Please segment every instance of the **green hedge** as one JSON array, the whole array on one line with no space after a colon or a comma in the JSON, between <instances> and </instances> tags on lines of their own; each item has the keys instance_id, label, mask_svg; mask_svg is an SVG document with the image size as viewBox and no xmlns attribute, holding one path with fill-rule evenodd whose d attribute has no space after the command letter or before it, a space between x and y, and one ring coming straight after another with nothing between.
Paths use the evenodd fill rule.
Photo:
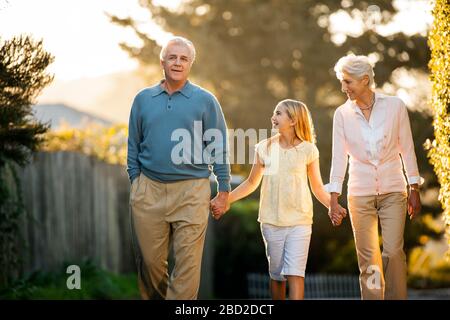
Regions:
<instances>
[{"instance_id":1,"label":"green hedge","mask_svg":"<svg viewBox=\"0 0 450 320\"><path fill-rule=\"evenodd\" d=\"M17 281L11 286L0 291L0 299L46 299L55 300L78 299L94 299L98 300L109 299L141 299L137 287L137 278L136 274L120 275L105 271L96 266L91 261L86 261L81 263L64 263L56 272L36 272L23 279ZM79 265L81 272L81 288L69 290L67 287L66 282L70 274L66 273L66 267L73 264Z\"/></svg>"},{"instance_id":2,"label":"green hedge","mask_svg":"<svg viewBox=\"0 0 450 320\"><path fill-rule=\"evenodd\" d=\"M444 213L444 218L447 226L446 235L450 246L450 176L449 172L450 164L450 118L449 114L450 98L450 37L449 33L450 27L450 2L447 0L435 0L435 6L433 10L434 21L429 34L429 46L431 50L431 59L429 63L429 67L431 72L430 78L432 82L432 94L431 107L433 111L434 120L433 124L434 128L435 138L433 142L427 141L426 146L429 150L430 161L433 165L440 184L440 199Z\"/></svg>"}]
</instances>

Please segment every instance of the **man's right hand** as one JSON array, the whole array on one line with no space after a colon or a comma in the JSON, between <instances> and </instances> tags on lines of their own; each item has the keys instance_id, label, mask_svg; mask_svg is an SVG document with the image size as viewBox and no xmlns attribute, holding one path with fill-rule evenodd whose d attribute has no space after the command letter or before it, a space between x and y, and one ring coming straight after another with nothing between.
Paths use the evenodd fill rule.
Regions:
<instances>
[{"instance_id":1,"label":"man's right hand","mask_svg":"<svg viewBox=\"0 0 450 320\"><path fill-rule=\"evenodd\" d=\"M217 196L213 199L210 202L210 209L214 218L214 219L219 220L221 217L223 215L228 211L230 207L229 198L229 192L219 192Z\"/></svg>"}]
</instances>

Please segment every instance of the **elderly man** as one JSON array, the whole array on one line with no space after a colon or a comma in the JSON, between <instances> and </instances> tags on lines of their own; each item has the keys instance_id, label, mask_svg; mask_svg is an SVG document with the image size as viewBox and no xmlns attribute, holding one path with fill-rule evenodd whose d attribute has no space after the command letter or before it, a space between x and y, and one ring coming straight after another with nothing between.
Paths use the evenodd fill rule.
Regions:
<instances>
[{"instance_id":1,"label":"elderly man","mask_svg":"<svg viewBox=\"0 0 450 320\"><path fill-rule=\"evenodd\" d=\"M198 294L202 255L209 213L211 193L209 179L211 168L218 180L218 194L212 203L223 211L227 211L227 202L230 189L230 169L228 159L227 129L221 107L214 95L187 80L195 57L195 48L191 41L181 37L174 37L161 49L160 60L164 75L164 79L154 86L144 89L137 94L132 105L129 123L127 169L131 183L130 200L132 225L139 280L139 288L143 299L196 299ZM168 268L168 258L170 242L172 242L175 261L174 268L169 279ZM179 158L179 152L174 152L179 143L180 131L188 141L183 142L189 147ZM208 130L219 131L221 139L210 141L203 134ZM213 150L208 156L198 159L198 155L208 154L205 150Z\"/></svg>"},{"instance_id":2,"label":"elderly man","mask_svg":"<svg viewBox=\"0 0 450 320\"><path fill-rule=\"evenodd\" d=\"M407 299L406 257L403 248L406 211L411 219L421 211L420 197L418 189L423 180L419 174L406 105L397 97L374 93L374 71L367 57L363 56L348 55L340 59L335 66L336 75L341 82L342 90L349 99L334 112L332 166L330 176L330 183L325 187L331 194L330 214L338 214L338 196L340 196L349 156L348 206L355 242L360 273L360 283L362 299ZM380 252L378 229L378 219L381 225L383 253ZM404 176L403 165L406 171L407 183ZM406 190L409 183L409 198Z\"/></svg>"}]
</instances>

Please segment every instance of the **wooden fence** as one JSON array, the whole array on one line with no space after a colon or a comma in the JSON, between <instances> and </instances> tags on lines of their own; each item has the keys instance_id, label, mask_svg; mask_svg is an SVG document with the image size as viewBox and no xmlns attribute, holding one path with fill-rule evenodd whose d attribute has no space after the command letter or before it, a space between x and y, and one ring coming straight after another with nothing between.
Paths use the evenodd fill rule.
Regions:
<instances>
[{"instance_id":1,"label":"wooden fence","mask_svg":"<svg viewBox=\"0 0 450 320\"><path fill-rule=\"evenodd\" d=\"M111 165L79 153L65 152L46 153L42 152L35 155L32 162L25 168L20 170L26 213L23 217L21 224L24 241L23 254L25 273L38 270L51 271L60 266L64 262L79 262L85 259L90 259L97 265L107 270L118 273L136 272L131 242L129 211L129 182L125 167L116 165ZM213 229L211 223L208 229L203 260L200 297L209 298L212 294L212 275L213 245L212 237Z\"/></svg>"}]
</instances>

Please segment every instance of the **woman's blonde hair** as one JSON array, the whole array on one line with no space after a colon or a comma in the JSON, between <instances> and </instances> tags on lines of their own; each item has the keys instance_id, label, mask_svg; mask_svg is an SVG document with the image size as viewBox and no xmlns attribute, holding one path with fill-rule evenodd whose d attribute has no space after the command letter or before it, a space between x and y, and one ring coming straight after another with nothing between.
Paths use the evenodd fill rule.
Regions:
<instances>
[{"instance_id":1,"label":"woman's blonde hair","mask_svg":"<svg viewBox=\"0 0 450 320\"><path fill-rule=\"evenodd\" d=\"M309 111L306 105L302 102L296 100L290 99L286 99L279 102L276 106L284 106L288 115L290 119L294 121L294 130L296 137L302 141L306 141L316 144L316 138L312 119ZM274 136L269 140L268 147L272 142L272 138L278 138L278 136Z\"/></svg>"}]
</instances>

